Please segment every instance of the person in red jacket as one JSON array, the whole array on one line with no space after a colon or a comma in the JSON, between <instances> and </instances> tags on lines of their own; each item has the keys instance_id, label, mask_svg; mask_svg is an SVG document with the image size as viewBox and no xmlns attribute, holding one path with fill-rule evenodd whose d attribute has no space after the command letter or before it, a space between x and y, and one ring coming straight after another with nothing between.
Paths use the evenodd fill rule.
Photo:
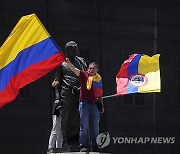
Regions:
<instances>
[{"instance_id":1,"label":"person in red jacket","mask_svg":"<svg viewBox=\"0 0 180 154\"><path fill-rule=\"evenodd\" d=\"M98 65L94 62L90 63L87 71L80 70L73 65L69 60L68 57L65 61L68 67L78 76L79 76L80 82L80 102L79 106L80 120L80 152L86 152L88 151L88 147L90 146L88 142L88 133L90 133L91 142L92 146L92 150L93 152L97 152L99 151L96 139L99 133L99 131L100 111L98 110L97 101L101 102L102 109L101 112L104 112L103 102L102 95L103 95L102 82L101 76L98 73L98 69L99 71ZM88 132L88 129L90 129L90 132Z\"/></svg>"}]
</instances>

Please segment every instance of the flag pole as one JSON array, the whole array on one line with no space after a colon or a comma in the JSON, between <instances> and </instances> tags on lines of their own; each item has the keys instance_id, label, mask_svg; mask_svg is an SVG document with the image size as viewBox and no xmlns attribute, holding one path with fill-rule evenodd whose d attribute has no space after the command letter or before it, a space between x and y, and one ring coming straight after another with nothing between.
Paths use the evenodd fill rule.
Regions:
<instances>
[{"instance_id":1,"label":"flag pole","mask_svg":"<svg viewBox=\"0 0 180 154\"><path fill-rule=\"evenodd\" d=\"M117 94L111 94L113 95L109 95L102 97L103 99L110 98L118 96Z\"/></svg>"}]
</instances>

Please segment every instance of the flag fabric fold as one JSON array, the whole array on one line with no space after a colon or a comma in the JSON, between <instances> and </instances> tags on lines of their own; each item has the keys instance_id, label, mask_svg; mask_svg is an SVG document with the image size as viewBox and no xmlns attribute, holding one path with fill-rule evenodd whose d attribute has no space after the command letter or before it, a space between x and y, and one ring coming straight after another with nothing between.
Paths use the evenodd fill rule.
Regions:
<instances>
[{"instance_id":1,"label":"flag fabric fold","mask_svg":"<svg viewBox=\"0 0 180 154\"><path fill-rule=\"evenodd\" d=\"M159 64L159 60L160 54L153 55L152 57L146 56L148 55L137 54L134 54L130 55L129 59L125 60L116 76L117 90L117 95L121 95L133 93L143 93L156 92L160 92L161 88L160 69Z\"/></svg>"},{"instance_id":2,"label":"flag fabric fold","mask_svg":"<svg viewBox=\"0 0 180 154\"><path fill-rule=\"evenodd\" d=\"M51 71L62 63L65 59L65 57L50 35L40 21L36 15L37 14L30 14L32 15L23 16L14 28L9 36L1 47L0 50L0 108L14 100L18 94L20 89L26 85L40 78Z\"/></svg>"},{"instance_id":3,"label":"flag fabric fold","mask_svg":"<svg viewBox=\"0 0 180 154\"><path fill-rule=\"evenodd\" d=\"M93 87L94 93L96 98L102 97L103 95L103 84L101 79L101 77L99 81L93 81Z\"/></svg>"}]
</instances>

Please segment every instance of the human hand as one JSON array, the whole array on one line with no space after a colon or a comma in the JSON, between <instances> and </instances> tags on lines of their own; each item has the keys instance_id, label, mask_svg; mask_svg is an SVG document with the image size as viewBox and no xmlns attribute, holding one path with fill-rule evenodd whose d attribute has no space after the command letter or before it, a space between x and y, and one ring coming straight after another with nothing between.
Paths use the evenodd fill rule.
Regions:
<instances>
[{"instance_id":1,"label":"human hand","mask_svg":"<svg viewBox=\"0 0 180 154\"><path fill-rule=\"evenodd\" d=\"M104 106L102 106L100 113L104 113Z\"/></svg>"},{"instance_id":2,"label":"human hand","mask_svg":"<svg viewBox=\"0 0 180 154\"><path fill-rule=\"evenodd\" d=\"M67 65L71 63L70 62L69 58L66 58L65 62Z\"/></svg>"},{"instance_id":3,"label":"human hand","mask_svg":"<svg viewBox=\"0 0 180 154\"><path fill-rule=\"evenodd\" d=\"M101 102L97 100L96 103L98 109L100 113L104 113L104 107Z\"/></svg>"},{"instance_id":4,"label":"human hand","mask_svg":"<svg viewBox=\"0 0 180 154\"><path fill-rule=\"evenodd\" d=\"M56 78L52 83L52 87L54 87L59 84L59 82Z\"/></svg>"}]
</instances>

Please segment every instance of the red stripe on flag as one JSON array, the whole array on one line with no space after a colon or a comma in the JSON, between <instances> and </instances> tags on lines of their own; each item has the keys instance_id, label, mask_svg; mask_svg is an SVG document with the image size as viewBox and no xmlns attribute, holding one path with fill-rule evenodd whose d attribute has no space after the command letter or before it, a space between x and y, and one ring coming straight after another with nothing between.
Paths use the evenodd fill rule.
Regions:
<instances>
[{"instance_id":1,"label":"red stripe on flag","mask_svg":"<svg viewBox=\"0 0 180 154\"><path fill-rule=\"evenodd\" d=\"M129 65L137 54L132 54L129 58L129 59L124 61L124 62L120 68L120 69L117 75L116 76L116 80L117 86L116 91L117 89L117 95L120 95L127 94L127 88L129 87L127 87L129 79L128 78L128 67Z\"/></svg>"},{"instance_id":2,"label":"red stripe on flag","mask_svg":"<svg viewBox=\"0 0 180 154\"><path fill-rule=\"evenodd\" d=\"M0 92L0 108L14 100L18 94L20 89L21 88L30 83L40 78L51 71L55 68L59 66L65 59L65 56L61 53L63 52L58 52L58 53L49 58L38 63L32 65L15 76L11 78L10 82L7 84L6 88L1 91Z\"/></svg>"},{"instance_id":3,"label":"red stripe on flag","mask_svg":"<svg viewBox=\"0 0 180 154\"><path fill-rule=\"evenodd\" d=\"M93 87L95 97L98 98L103 96L103 89L100 87Z\"/></svg>"}]
</instances>

